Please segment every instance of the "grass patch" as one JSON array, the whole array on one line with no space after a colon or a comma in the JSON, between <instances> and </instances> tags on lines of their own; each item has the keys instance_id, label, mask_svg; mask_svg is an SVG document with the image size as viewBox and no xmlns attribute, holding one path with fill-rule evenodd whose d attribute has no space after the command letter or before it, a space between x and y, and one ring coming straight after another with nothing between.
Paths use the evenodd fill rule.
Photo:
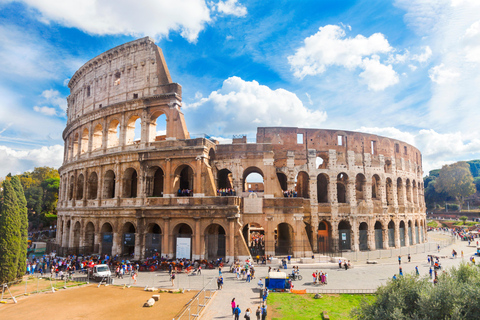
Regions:
<instances>
[{"instance_id":1,"label":"grass patch","mask_svg":"<svg viewBox=\"0 0 480 320\"><path fill-rule=\"evenodd\" d=\"M464 225L463 222L464 221L457 221L453 224L456 226L473 226L477 225L477 222L471 221L466 221Z\"/></svg>"},{"instance_id":2,"label":"grass patch","mask_svg":"<svg viewBox=\"0 0 480 320\"><path fill-rule=\"evenodd\" d=\"M437 221L433 220L429 222L428 221L427 226L430 227L435 228L439 227L439 225Z\"/></svg>"},{"instance_id":3,"label":"grass patch","mask_svg":"<svg viewBox=\"0 0 480 320\"><path fill-rule=\"evenodd\" d=\"M318 319L322 319L322 314L325 309L330 318L335 320L342 319L346 320L351 319L350 313L353 308L358 306L363 299L373 300L375 295L348 294L330 295L322 294L323 298L319 299L314 299L314 294L303 294L275 293L270 293L268 297L268 311L272 320L287 319L303 320Z\"/></svg>"}]
</instances>

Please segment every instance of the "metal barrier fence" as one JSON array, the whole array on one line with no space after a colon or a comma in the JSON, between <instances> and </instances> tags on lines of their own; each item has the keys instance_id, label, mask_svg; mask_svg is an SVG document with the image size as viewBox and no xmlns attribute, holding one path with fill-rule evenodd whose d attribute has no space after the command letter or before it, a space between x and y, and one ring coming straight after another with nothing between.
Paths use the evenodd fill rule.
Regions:
<instances>
[{"instance_id":1,"label":"metal barrier fence","mask_svg":"<svg viewBox=\"0 0 480 320\"><path fill-rule=\"evenodd\" d=\"M343 252L343 257L349 260L354 261L362 261L374 259L390 258L402 255L414 254L432 252L438 252L438 247L443 248L448 246L454 243L455 239L453 237L443 241L431 242L409 246L397 248L384 249L371 251L361 251Z\"/></svg>"},{"instance_id":2,"label":"metal barrier fence","mask_svg":"<svg viewBox=\"0 0 480 320\"><path fill-rule=\"evenodd\" d=\"M0 285L1 295L1 301L5 303L13 302L16 303L16 298L23 296L48 292L53 292L59 289L65 289L69 287L76 287L83 284L89 280L86 277L70 278L66 276L62 279L45 277L25 276L22 280L6 283Z\"/></svg>"},{"instance_id":3,"label":"metal barrier fence","mask_svg":"<svg viewBox=\"0 0 480 320\"><path fill-rule=\"evenodd\" d=\"M210 300L213 296L213 295L217 290L216 277L214 277L186 304L186 306L172 319L175 320L197 319Z\"/></svg>"},{"instance_id":4,"label":"metal barrier fence","mask_svg":"<svg viewBox=\"0 0 480 320\"><path fill-rule=\"evenodd\" d=\"M307 293L311 293L330 294L374 294L376 293L376 289L307 289Z\"/></svg>"}]
</instances>

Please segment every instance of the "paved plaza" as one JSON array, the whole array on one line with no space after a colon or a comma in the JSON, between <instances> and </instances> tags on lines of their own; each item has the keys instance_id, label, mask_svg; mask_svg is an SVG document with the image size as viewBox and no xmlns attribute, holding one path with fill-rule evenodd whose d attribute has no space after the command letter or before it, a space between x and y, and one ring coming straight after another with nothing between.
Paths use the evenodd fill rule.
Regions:
<instances>
[{"instance_id":1,"label":"paved plaza","mask_svg":"<svg viewBox=\"0 0 480 320\"><path fill-rule=\"evenodd\" d=\"M311 290L320 289L330 289L334 290L345 289L374 289L383 284L399 271L398 255L377 259L378 264L367 264L366 260L353 262L353 268L347 270L338 268L338 263L297 264L294 259L286 271L290 273L293 265L298 265L303 279L302 281L293 281L294 288ZM260 303L257 281L261 277L263 282L268 272L268 266L276 269L280 266L274 265L255 265L256 277L249 284L244 280L237 280L235 274L228 272L227 267L223 268L224 285L222 290L218 291L203 314L203 319L226 319L232 317L230 305L231 299L235 297L243 313L248 308L255 310ZM447 269L452 266L457 265L462 261L469 261L470 256L476 252L475 242L468 246L468 242L457 240L451 244L441 248L438 254L436 243L446 244L451 238L450 234L439 232L428 232L431 252L423 252L424 247L418 250L414 247L410 248L411 256L411 262L409 263L406 254L402 256L402 267L404 273L414 273L417 265L421 275L427 275L430 267L427 261L427 254L446 256L440 260L443 269ZM168 272L163 271L153 272L143 272L138 275L137 286L154 286L158 288L181 288L196 290L203 288L211 279L218 276L218 269L215 270L202 270L202 275L187 275L182 273L178 275L173 287L169 278ZM328 285L313 285L311 275L315 270L328 272ZM127 276L123 279L115 279L115 284L132 284L132 280ZM454 248L458 253L457 259L453 259L451 254ZM211 287L216 287L217 282L213 281ZM460 258L463 250L464 258ZM422 253L414 253L418 251Z\"/></svg>"}]
</instances>

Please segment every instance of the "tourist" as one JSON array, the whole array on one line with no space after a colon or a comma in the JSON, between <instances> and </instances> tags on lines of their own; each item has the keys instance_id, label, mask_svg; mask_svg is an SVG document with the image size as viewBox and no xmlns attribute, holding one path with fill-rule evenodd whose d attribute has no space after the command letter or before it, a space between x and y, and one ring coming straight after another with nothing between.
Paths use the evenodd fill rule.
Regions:
<instances>
[{"instance_id":1,"label":"tourist","mask_svg":"<svg viewBox=\"0 0 480 320\"><path fill-rule=\"evenodd\" d=\"M416 273L416 275L419 276L419 273L418 266L415 267Z\"/></svg>"},{"instance_id":2,"label":"tourist","mask_svg":"<svg viewBox=\"0 0 480 320\"><path fill-rule=\"evenodd\" d=\"M249 308L247 309L246 310L244 317L245 319L250 320L250 309Z\"/></svg>"},{"instance_id":3,"label":"tourist","mask_svg":"<svg viewBox=\"0 0 480 320\"><path fill-rule=\"evenodd\" d=\"M241 313L241 311L238 304L234 309L233 312L234 316L234 320L239 320L240 315Z\"/></svg>"},{"instance_id":4,"label":"tourist","mask_svg":"<svg viewBox=\"0 0 480 320\"><path fill-rule=\"evenodd\" d=\"M265 320L267 316L267 306L264 304L262 307L262 320Z\"/></svg>"},{"instance_id":5,"label":"tourist","mask_svg":"<svg viewBox=\"0 0 480 320\"><path fill-rule=\"evenodd\" d=\"M235 311L236 305L235 298L233 298L231 302L232 314L234 314L234 309Z\"/></svg>"},{"instance_id":6,"label":"tourist","mask_svg":"<svg viewBox=\"0 0 480 320\"><path fill-rule=\"evenodd\" d=\"M175 274L175 272L172 272L171 276L169 277L171 277L172 287L174 286Z\"/></svg>"},{"instance_id":7,"label":"tourist","mask_svg":"<svg viewBox=\"0 0 480 320\"><path fill-rule=\"evenodd\" d=\"M256 319L259 320L261 319L262 311L261 307L259 305L256 311Z\"/></svg>"},{"instance_id":8,"label":"tourist","mask_svg":"<svg viewBox=\"0 0 480 320\"><path fill-rule=\"evenodd\" d=\"M398 262L400 266L401 264L401 255L398 256Z\"/></svg>"},{"instance_id":9,"label":"tourist","mask_svg":"<svg viewBox=\"0 0 480 320\"><path fill-rule=\"evenodd\" d=\"M411 262L411 256L412 255L408 254L408 262Z\"/></svg>"}]
</instances>

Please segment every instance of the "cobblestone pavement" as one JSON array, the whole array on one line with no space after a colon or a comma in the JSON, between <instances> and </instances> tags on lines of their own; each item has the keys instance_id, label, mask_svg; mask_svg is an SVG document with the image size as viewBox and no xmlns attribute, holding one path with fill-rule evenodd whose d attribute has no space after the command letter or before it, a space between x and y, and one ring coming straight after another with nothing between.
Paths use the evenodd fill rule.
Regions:
<instances>
[{"instance_id":1,"label":"cobblestone pavement","mask_svg":"<svg viewBox=\"0 0 480 320\"><path fill-rule=\"evenodd\" d=\"M292 265L298 265L303 279L302 281L294 281L294 289L374 289L383 284L395 274L399 273L398 255L376 260L379 264L368 264L364 261L355 262L353 268L348 270L339 269L337 263L331 263L297 264L295 260L290 264L288 269L283 271L291 272ZM264 281L268 271L268 266L259 265L255 267L257 278L248 283L244 280L237 280L234 274L227 272L223 273L225 283L221 291L220 289L204 311L202 319L225 319L232 318L230 303L234 296L242 311L241 319L247 307L254 313L257 307L261 302L259 296L259 290L257 284L259 277ZM402 265L403 273L414 273L417 265L421 275L427 275L430 267L427 261L427 255L432 254L446 257L439 259L444 270L463 261L467 262L476 251L475 242L468 246L468 242L457 240L452 244L443 248L438 253L435 245L431 245L432 252L412 253L418 250L411 249L411 262L409 263L406 255L402 255ZM158 288L182 288L199 290L211 279L218 276L218 270L202 270L202 275L195 276L183 274L178 275L174 285L172 285L167 272L147 272L139 274L136 286L154 286ZM327 271L328 275L328 285L313 285L311 274L317 270ZM429 242L435 243L447 240L451 238L448 234L437 232L428 232ZM115 279L115 284L132 284L132 280L125 275L125 279ZM458 257L454 260L451 255L453 248L458 252ZM461 251L464 251L464 259L461 258ZM279 265L272 265L276 269Z\"/></svg>"}]
</instances>

